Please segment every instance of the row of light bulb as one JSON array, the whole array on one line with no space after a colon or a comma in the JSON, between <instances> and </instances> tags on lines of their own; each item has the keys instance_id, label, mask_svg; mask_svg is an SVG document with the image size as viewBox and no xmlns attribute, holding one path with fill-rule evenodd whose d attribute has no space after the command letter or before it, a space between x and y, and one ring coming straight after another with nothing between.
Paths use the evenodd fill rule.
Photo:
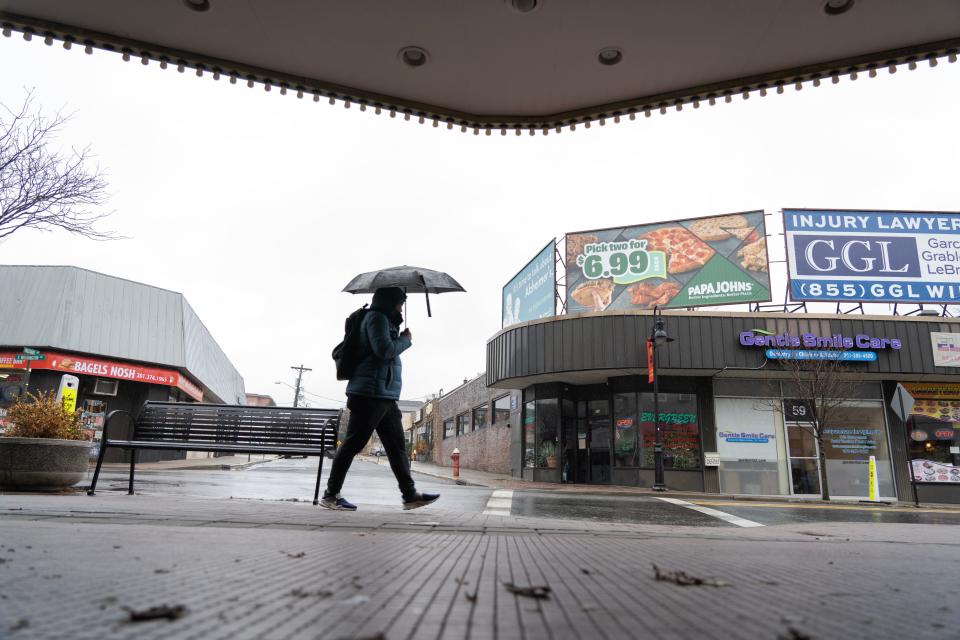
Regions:
<instances>
[{"instance_id":1,"label":"row of light bulb","mask_svg":"<svg viewBox=\"0 0 960 640\"><path fill-rule=\"evenodd\" d=\"M552 128L559 134L565 126L574 131L579 123L589 130L594 119L603 127L609 117L617 124L624 115L633 121L641 110L645 117L650 117L655 109L664 115L671 106L679 111L689 102L696 110L705 99L712 107L721 97L727 104L733 101L733 95L739 93L744 101L749 99L751 91L757 91L761 97L766 96L769 89L775 89L778 94L782 94L786 85L792 84L797 91L802 90L804 82L810 81L814 87L819 87L825 75L814 75L806 79L797 77L791 82L780 81L771 86L765 84L741 89L737 91L728 90L718 95L696 96L630 109L625 114L617 112L584 118L554 125L536 127L517 125L479 125L428 114L390 107L379 104L372 105L377 116L387 109L392 119L400 110L407 121L416 116L420 124L424 124L429 116L433 126L437 128L442 120L449 130L458 125L463 133L472 127L474 135L478 135L482 129L488 137L497 128L504 137L511 128L519 137L525 128L532 137L538 129L546 136ZM879 68L886 67L890 74L896 73L898 65L905 62L910 70L917 69L920 58L912 57L905 60L891 61L884 65L870 64L865 69L870 77L876 77ZM247 87L253 88L257 82L261 82L268 93L276 84L281 95L286 95L291 88L288 83L275 83L268 78L260 79L253 75L245 75ZM923 57L932 68L937 66L939 57L946 57L949 63L956 63L958 55L956 49L938 53L931 53ZM328 93L329 104L334 105L337 99L342 100L346 109L356 100L361 111L366 111L368 105L365 101ZM835 85L840 82L840 75L849 75L854 82L864 69L855 67L843 72L837 70L827 75ZM194 68L197 76L202 77L207 68L204 64L176 60L177 71L183 73L188 66ZM306 93L311 93L315 102L319 102L322 95L321 90L310 90L300 85L293 87L298 98L303 98ZM120 53L123 61L130 61L136 54L131 49L123 48ZM63 37L63 49L70 50L76 41L72 36ZM9 23L2 25L2 36L10 37L15 28ZM161 56L157 58L161 69L166 69L172 61L167 56ZM44 44L52 46L57 36L47 31L44 35ZM148 65L153 56L143 51L138 57L143 65ZM35 32L29 27L22 29L24 40L31 41ZM231 84L236 84L241 76L237 71L227 72ZM84 52L92 55L95 44L91 41L84 41ZM210 71L215 81L225 73L220 69L213 67ZM114 51L115 47L109 46L105 50Z\"/></svg>"}]
</instances>

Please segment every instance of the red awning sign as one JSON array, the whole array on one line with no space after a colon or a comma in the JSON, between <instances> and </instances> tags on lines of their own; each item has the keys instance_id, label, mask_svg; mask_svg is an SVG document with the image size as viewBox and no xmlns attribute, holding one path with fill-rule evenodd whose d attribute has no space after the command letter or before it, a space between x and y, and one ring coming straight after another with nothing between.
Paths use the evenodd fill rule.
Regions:
<instances>
[{"instance_id":1,"label":"red awning sign","mask_svg":"<svg viewBox=\"0 0 960 640\"><path fill-rule=\"evenodd\" d=\"M33 361L30 365L33 370L53 370L68 373L119 379L150 384L164 385L180 389L197 401L202 401L203 393L201 389L177 371L156 368L53 352L46 352L44 360ZM15 360L15 353L0 353L0 368L27 369L27 363Z\"/></svg>"}]
</instances>

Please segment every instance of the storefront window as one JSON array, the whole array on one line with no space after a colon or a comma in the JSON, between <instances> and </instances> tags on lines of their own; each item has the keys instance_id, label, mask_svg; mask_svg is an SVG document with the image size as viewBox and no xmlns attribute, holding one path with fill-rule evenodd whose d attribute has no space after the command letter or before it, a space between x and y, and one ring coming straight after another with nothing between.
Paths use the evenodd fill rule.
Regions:
<instances>
[{"instance_id":1,"label":"storefront window","mask_svg":"<svg viewBox=\"0 0 960 640\"><path fill-rule=\"evenodd\" d=\"M665 469L699 469L701 464L699 429L696 395L691 394L659 393L659 400L661 439L663 446L663 463ZM641 467L654 468L654 455L655 429L653 420L654 414L654 398L652 393L641 393L641 403L640 428L641 434Z\"/></svg>"},{"instance_id":2,"label":"storefront window","mask_svg":"<svg viewBox=\"0 0 960 640\"><path fill-rule=\"evenodd\" d=\"M536 467L552 469L557 468L559 436L559 426L560 418L558 400L554 398L536 400L536 425L537 447Z\"/></svg>"},{"instance_id":3,"label":"storefront window","mask_svg":"<svg viewBox=\"0 0 960 640\"><path fill-rule=\"evenodd\" d=\"M529 401L524 404L523 419L523 438L524 466L530 468L534 467L536 462L536 415L535 402Z\"/></svg>"},{"instance_id":4,"label":"storefront window","mask_svg":"<svg viewBox=\"0 0 960 640\"><path fill-rule=\"evenodd\" d=\"M11 370L1 371L0 382L0 434L3 434L8 424L6 416L7 410L17 398L24 394L26 387L26 374Z\"/></svg>"},{"instance_id":5,"label":"storefront window","mask_svg":"<svg viewBox=\"0 0 960 640\"><path fill-rule=\"evenodd\" d=\"M455 423L453 419L448 419L443 422L444 428L444 438L452 437L456 435L455 427Z\"/></svg>"},{"instance_id":6,"label":"storefront window","mask_svg":"<svg viewBox=\"0 0 960 640\"><path fill-rule=\"evenodd\" d=\"M777 415L772 406L766 406L752 398L716 398L715 409L717 433L717 449L720 458L719 473L721 492L733 494L780 495L788 493L787 487L781 475L780 455L778 451Z\"/></svg>"},{"instance_id":7,"label":"storefront window","mask_svg":"<svg viewBox=\"0 0 960 640\"><path fill-rule=\"evenodd\" d=\"M613 400L614 404L614 465L618 467L639 467L638 425L637 406L637 394L633 392L614 394Z\"/></svg>"},{"instance_id":8,"label":"storefront window","mask_svg":"<svg viewBox=\"0 0 960 640\"><path fill-rule=\"evenodd\" d=\"M914 480L918 482L954 483L960 486L960 385L940 383L904 384L915 400L908 425L911 464Z\"/></svg>"},{"instance_id":9,"label":"storefront window","mask_svg":"<svg viewBox=\"0 0 960 640\"><path fill-rule=\"evenodd\" d=\"M473 429L476 430L486 426L487 420L488 406L485 404L474 408L472 412L472 419Z\"/></svg>"},{"instance_id":10,"label":"storefront window","mask_svg":"<svg viewBox=\"0 0 960 640\"><path fill-rule=\"evenodd\" d=\"M494 402L493 424L506 424L510 421L511 401L510 396L508 395L496 399Z\"/></svg>"},{"instance_id":11,"label":"storefront window","mask_svg":"<svg viewBox=\"0 0 960 640\"><path fill-rule=\"evenodd\" d=\"M879 496L895 497L889 449L887 442L883 404L879 402L863 401L847 401L837 412L830 425L823 429L823 442L827 476L830 495L865 498L869 496L869 457L875 457Z\"/></svg>"}]
</instances>

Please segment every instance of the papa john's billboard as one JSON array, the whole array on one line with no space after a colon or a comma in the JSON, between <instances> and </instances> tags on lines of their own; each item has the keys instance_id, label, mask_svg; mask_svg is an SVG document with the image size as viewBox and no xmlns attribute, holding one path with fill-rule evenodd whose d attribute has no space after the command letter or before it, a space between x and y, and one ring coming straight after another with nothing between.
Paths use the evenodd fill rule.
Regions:
<instances>
[{"instance_id":1,"label":"papa john's billboard","mask_svg":"<svg viewBox=\"0 0 960 640\"><path fill-rule=\"evenodd\" d=\"M770 301L771 297L769 281L764 216L762 210L742 213L571 233L566 234L567 313L621 309L680 308Z\"/></svg>"},{"instance_id":2,"label":"papa john's billboard","mask_svg":"<svg viewBox=\"0 0 960 640\"><path fill-rule=\"evenodd\" d=\"M954 304L960 297L960 213L923 212L783 209L791 299L799 301L830 301Z\"/></svg>"}]
</instances>

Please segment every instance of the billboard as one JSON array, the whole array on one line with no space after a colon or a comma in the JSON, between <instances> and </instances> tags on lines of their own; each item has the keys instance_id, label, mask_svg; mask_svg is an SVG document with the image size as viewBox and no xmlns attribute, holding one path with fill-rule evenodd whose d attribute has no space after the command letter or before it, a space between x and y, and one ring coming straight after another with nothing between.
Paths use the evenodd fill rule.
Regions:
<instances>
[{"instance_id":1,"label":"billboard","mask_svg":"<svg viewBox=\"0 0 960 640\"><path fill-rule=\"evenodd\" d=\"M555 315L555 293L556 281L555 244L553 239L502 288L502 326L505 327L517 323Z\"/></svg>"},{"instance_id":2,"label":"billboard","mask_svg":"<svg viewBox=\"0 0 960 640\"><path fill-rule=\"evenodd\" d=\"M607 310L650 309L657 305L667 309L771 301L764 217L762 210L742 213L625 227L568 233L566 239L567 313Z\"/></svg>"},{"instance_id":3,"label":"billboard","mask_svg":"<svg viewBox=\"0 0 960 640\"><path fill-rule=\"evenodd\" d=\"M924 212L783 209L790 298L799 301L922 303L953 303L960 298L960 213Z\"/></svg>"}]
</instances>

